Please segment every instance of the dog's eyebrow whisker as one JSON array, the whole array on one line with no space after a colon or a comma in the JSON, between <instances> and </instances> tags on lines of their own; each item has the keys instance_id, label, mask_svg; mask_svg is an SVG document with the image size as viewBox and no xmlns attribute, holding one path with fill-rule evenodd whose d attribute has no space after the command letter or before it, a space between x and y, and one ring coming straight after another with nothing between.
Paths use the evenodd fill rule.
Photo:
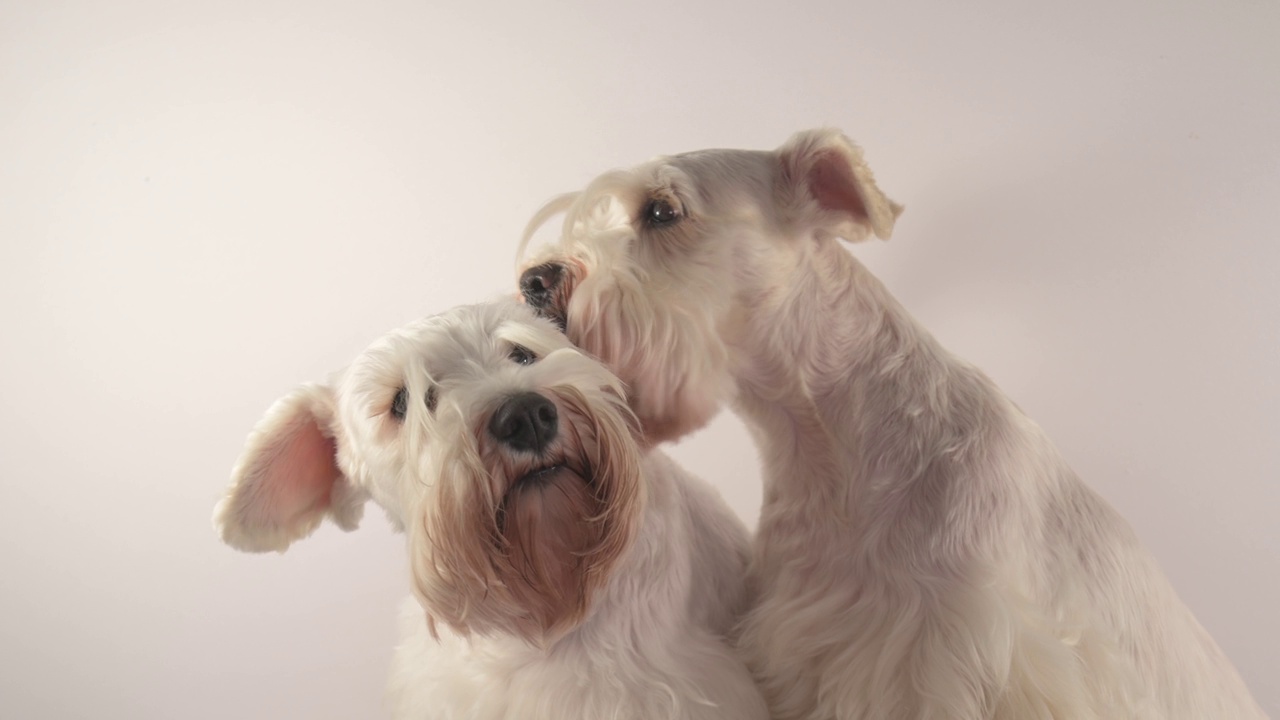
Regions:
<instances>
[{"instance_id":1,"label":"dog's eyebrow whisker","mask_svg":"<svg viewBox=\"0 0 1280 720\"><path fill-rule=\"evenodd\" d=\"M538 230L552 217L558 214L567 213L579 198L580 193L570 192L554 197L536 212L526 225L517 249L515 262L518 266L522 260L529 243Z\"/></svg>"}]
</instances>

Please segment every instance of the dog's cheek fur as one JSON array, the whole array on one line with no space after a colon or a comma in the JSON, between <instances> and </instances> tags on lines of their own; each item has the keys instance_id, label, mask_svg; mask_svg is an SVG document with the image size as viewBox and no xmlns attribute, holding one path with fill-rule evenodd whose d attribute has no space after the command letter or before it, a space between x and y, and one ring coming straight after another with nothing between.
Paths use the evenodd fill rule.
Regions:
<instances>
[{"instance_id":1,"label":"dog's cheek fur","mask_svg":"<svg viewBox=\"0 0 1280 720\"><path fill-rule=\"evenodd\" d=\"M585 583L589 594L606 582L613 568L628 549L636 536L646 503L646 492L641 480L641 454L636 441L638 434L635 419L621 397L616 396L610 388L604 388L589 399L579 387L558 386L556 393L566 414L574 425L585 429L577 431L583 440L584 461L592 473L591 483L600 512L590 519L600 527L598 540L588 556L584 567ZM603 407L613 403L616 408L607 412L590 412L591 407Z\"/></svg>"},{"instance_id":2,"label":"dog's cheek fur","mask_svg":"<svg viewBox=\"0 0 1280 720\"><path fill-rule=\"evenodd\" d=\"M603 361L628 387L630 405L640 420L648 445L675 439L704 426L733 394L726 347L719 341L711 311L705 308L676 314L667 310L670 306L632 275L597 268L581 279L569 303L567 330L572 341Z\"/></svg>"},{"instance_id":3,"label":"dog's cheek fur","mask_svg":"<svg viewBox=\"0 0 1280 720\"><path fill-rule=\"evenodd\" d=\"M488 487L486 471L468 443L454 443L447 447L438 461L440 466L427 476L438 478L418 510L410 512L409 517L418 517L409 524L409 542L413 588L416 596L426 611L433 630L435 622L443 622L461 634L492 627L494 618L513 612L494 574L490 555L498 540L491 510L494 506L481 489Z\"/></svg>"}]
</instances>

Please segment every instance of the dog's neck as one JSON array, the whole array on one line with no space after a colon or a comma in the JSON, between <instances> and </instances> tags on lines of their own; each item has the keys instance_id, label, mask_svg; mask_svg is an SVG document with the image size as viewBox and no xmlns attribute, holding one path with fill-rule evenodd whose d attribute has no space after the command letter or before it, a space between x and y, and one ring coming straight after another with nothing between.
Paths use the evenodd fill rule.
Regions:
<instances>
[{"instance_id":1,"label":"dog's neck","mask_svg":"<svg viewBox=\"0 0 1280 720\"><path fill-rule=\"evenodd\" d=\"M895 431L910 426L908 437L939 443L955 429L941 426L947 403L969 383L986 381L979 373L952 357L918 324L869 271L834 240L815 240L791 269L785 292L746 298L750 316L740 320L742 342L734 347L738 358L736 407L755 435L765 462L765 502L805 503L829 509L820 515L832 518L831 506L854 508L867 506L865 494L876 490L880 474L900 479L920 470L912 466L928 453L895 443Z\"/></svg>"}]
</instances>

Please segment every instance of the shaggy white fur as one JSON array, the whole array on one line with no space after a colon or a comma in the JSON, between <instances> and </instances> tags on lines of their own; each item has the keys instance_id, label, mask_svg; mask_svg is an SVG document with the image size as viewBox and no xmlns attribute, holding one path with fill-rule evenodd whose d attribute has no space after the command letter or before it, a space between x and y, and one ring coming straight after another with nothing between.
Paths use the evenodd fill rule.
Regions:
<instances>
[{"instance_id":1,"label":"shaggy white fur","mask_svg":"<svg viewBox=\"0 0 1280 720\"><path fill-rule=\"evenodd\" d=\"M395 656L388 693L395 718L402 720L650 720L765 720L765 701L726 638L749 602L744 581L750 546L746 529L715 492L660 453L637 445L634 419L615 375L574 347L553 326L514 300L457 309L410 325L380 339L329 384L306 386L277 402L251 435L226 496L215 510L215 526L226 543L246 551L281 550L311 532L326 515L346 530L356 527L365 500L375 500L407 535L415 597L403 606L403 640Z\"/></svg>"},{"instance_id":2,"label":"shaggy white fur","mask_svg":"<svg viewBox=\"0 0 1280 720\"><path fill-rule=\"evenodd\" d=\"M524 242L553 214L567 212L560 240L527 261L520 285L526 301L566 328L571 340L603 359L622 378L651 443L701 427L723 404L732 403L751 429L764 458L764 501L753 559L762 597L746 622L742 643L778 719L1099 718L1237 719L1263 716L1231 664L1186 608L1124 520L1075 476L1043 433L983 373L943 349L837 241L889 236L901 209L880 191L858 148L836 130L801 132L775 152L709 150L668 157L599 177L583 191L554 199L532 220Z\"/></svg>"}]
</instances>

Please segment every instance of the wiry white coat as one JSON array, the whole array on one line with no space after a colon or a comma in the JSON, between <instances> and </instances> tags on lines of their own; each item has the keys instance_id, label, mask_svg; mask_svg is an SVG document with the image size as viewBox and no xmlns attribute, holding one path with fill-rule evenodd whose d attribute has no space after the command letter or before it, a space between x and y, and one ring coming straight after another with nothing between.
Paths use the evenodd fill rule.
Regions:
<instances>
[{"instance_id":1,"label":"wiry white coat","mask_svg":"<svg viewBox=\"0 0 1280 720\"><path fill-rule=\"evenodd\" d=\"M753 559L761 596L746 622L742 641L776 719L787 720L1137 718L1238 720L1263 716L1235 670L1178 597L1124 520L1076 477L1047 438L983 373L944 350L837 241L889 236L900 208L881 193L857 148L835 130L800 133L776 152L710 150L674 156L603 176L581 193L561 197L537 215L528 233L557 210L568 211L561 239L525 264L532 269L549 262L566 271L544 312L565 322L570 338L605 360L633 390L629 400L656 439L676 437L705 423L723 403L732 403L751 429L764 461L764 499Z\"/></svg>"},{"instance_id":2,"label":"wiry white coat","mask_svg":"<svg viewBox=\"0 0 1280 720\"><path fill-rule=\"evenodd\" d=\"M750 547L746 528L711 487L686 473L662 453L639 447L617 378L518 302L463 307L413 324L381 338L330 384L305 386L276 403L251 435L226 496L215 509L214 525L226 543L247 551L284 550L328 517L345 529L354 529L367 499L382 506L396 527L406 531L416 596L402 607L402 641L393 662L388 694L395 720L767 720L764 699L728 639L749 602L745 579ZM555 399L560 431L542 456L512 451L486 434L490 416L506 399L529 392ZM548 560L518 543L581 537L585 526L599 527L609 557L550 558L549 562L578 567L583 595L554 591L539 598L538 566L512 564L513 555ZM553 479L512 495L527 474L547 464L572 468L584 485L557 488ZM552 494L585 488L603 504L595 517L567 516ZM520 509L527 536L505 536ZM531 350L534 362L512 361L516 346Z\"/></svg>"}]
</instances>

